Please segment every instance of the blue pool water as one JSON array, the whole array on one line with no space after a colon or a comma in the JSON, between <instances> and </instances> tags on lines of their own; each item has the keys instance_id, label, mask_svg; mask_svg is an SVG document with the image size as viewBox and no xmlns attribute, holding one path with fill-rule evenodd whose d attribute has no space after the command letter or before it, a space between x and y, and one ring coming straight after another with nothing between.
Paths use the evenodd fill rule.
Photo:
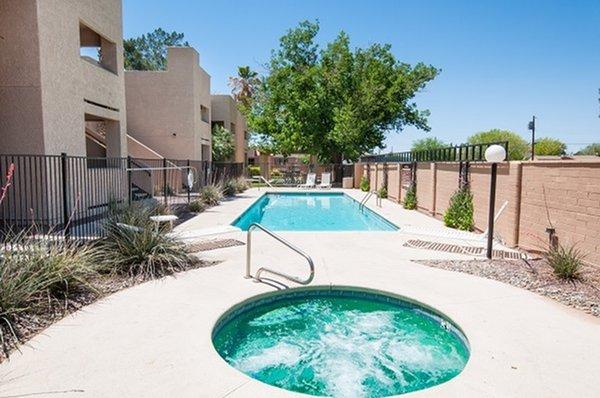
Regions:
<instances>
[{"instance_id":1,"label":"blue pool water","mask_svg":"<svg viewBox=\"0 0 600 398\"><path fill-rule=\"evenodd\" d=\"M259 223L269 229L276 231L396 231L397 227L364 206L361 210L357 201L342 193L318 193L269 193L264 195L231 224L246 231L252 223Z\"/></svg>"}]
</instances>

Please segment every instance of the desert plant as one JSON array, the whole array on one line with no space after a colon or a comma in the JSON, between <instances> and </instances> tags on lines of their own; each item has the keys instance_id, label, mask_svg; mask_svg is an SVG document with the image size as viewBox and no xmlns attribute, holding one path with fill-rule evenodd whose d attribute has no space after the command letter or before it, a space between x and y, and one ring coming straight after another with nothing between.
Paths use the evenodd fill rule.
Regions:
<instances>
[{"instance_id":1,"label":"desert plant","mask_svg":"<svg viewBox=\"0 0 600 398\"><path fill-rule=\"evenodd\" d=\"M171 274L180 270L184 270L190 263L194 263L196 259L187 253L183 244L166 234L164 230L158 230L150 220L143 222L144 218L148 216L149 209L142 206L131 206L122 212L111 216L104 225L105 237L99 240L95 246L98 250L101 261L103 271L113 273L124 274L146 278L155 278ZM135 222L125 224L124 218Z\"/></svg>"},{"instance_id":2,"label":"desert plant","mask_svg":"<svg viewBox=\"0 0 600 398\"><path fill-rule=\"evenodd\" d=\"M248 169L248 175L252 177L257 176L261 174L260 170L260 166L249 166Z\"/></svg>"},{"instance_id":3,"label":"desert plant","mask_svg":"<svg viewBox=\"0 0 600 398\"><path fill-rule=\"evenodd\" d=\"M378 196L381 198L387 198L388 196L387 188L383 186L378 190Z\"/></svg>"},{"instance_id":4,"label":"desert plant","mask_svg":"<svg viewBox=\"0 0 600 398\"><path fill-rule=\"evenodd\" d=\"M234 183L236 190L237 193L242 193L248 189L249 187L248 183L245 179L240 177L234 180Z\"/></svg>"},{"instance_id":5,"label":"desert plant","mask_svg":"<svg viewBox=\"0 0 600 398\"><path fill-rule=\"evenodd\" d=\"M228 179L223 183L223 187L222 189L223 195L227 196L228 197L235 196L237 192L237 185L234 179Z\"/></svg>"},{"instance_id":6,"label":"desert plant","mask_svg":"<svg viewBox=\"0 0 600 398\"><path fill-rule=\"evenodd\" d=\"M0 338L4 350L6 348L3 330L8 331L16 338L15 332L12 324L19 316L40 313L51 308L60 308L76 292L97 293L92 284L91 280L98 274L99 254L97 250L89 245L78 245L64 242L52 243L42 240L37 240L29 236L26 231L10 237L4 243L3 248L0 252Z\"/></svg>"},{"instance_id":7,"label":"desert plant","mask_svg":"<svg viewBox=\"0 0 600 398\"><path fill-rule=\"evenodd\" d=\"M360 186L361 191L366 192L368 192L370 189L370 183L367 177L365 176L361 177Z\"/></svg>"},{"instance_id":8,"label":"desert plant","mask_svg":"<svg viewBox=\"0 0 600 398\"><path fill-rule=\"evenodd\" d=\"M450 199L450 203L444 215L444 222L446 226L460 230L471 231L473 228L473 196L468 188L461 188L454 193Z\"/></svg>"},{"instance_id":9,"label":"desert plant","mask_svg":"<svg viewBox=\"0 0 600 398\"><path fill-rule=\"evenodd\" d=\"M204 211L207 207L207 206L203 201L199 200L194 200L189 203L188 207L189 211L196 213L200 213Z\"/></svg>"},{"instance_id":10,"label":"desert plant","mask_svg":"<svg viewBox=\"0 0 600 398\"><path fill-rule=\"evenodd\" d=\"M555 275L562 279L572 280L580 278L581 274L581 268L583 264L584 254L574 246L564 246L558 243L552 247L545 253L545 257L548 263L552 268Z\"/></svg>"},{"instance_id":11,"label":"desert plant","mask_svg":"<svg viewBox=\"0 0 600 398\"><path fill-rule=\"evenodd\" d=\"M213 185L208 185L204 187L200 191L200 198L206 205L210 206L214 206L218 205L220 201L223 197L223 192L221 184L211 184Z\"/></svg>"},{"instance_id":12,"label":"desert plant","mask_svg":"<svg viewBox=\"0 0 600 398\"><path fill-rule=\"evenodd\" d=\"M273 169L270 174L272 178L281 178L283 174L282 173L279 169Z\"/></svg>"},{"instance_id":13,"label":"desert plant","mask_svg":"<svg viewBox=\"0 0 600 398\"><path fill-rule=\"evenodd\" d=\"M406 192L403 205L405 209L413 210L417 208L417 204L416 187L413 185L411 185Z\"/></svg>"}]
</instances>

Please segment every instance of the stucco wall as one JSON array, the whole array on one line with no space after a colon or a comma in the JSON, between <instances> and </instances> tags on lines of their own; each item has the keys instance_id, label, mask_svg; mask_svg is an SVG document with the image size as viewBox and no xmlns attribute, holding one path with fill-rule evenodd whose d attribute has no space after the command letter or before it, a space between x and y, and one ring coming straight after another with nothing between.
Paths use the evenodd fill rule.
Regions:
<instances>
[{"instance_id":1,"label":"stucco wall","mask_svg":"<svg viewBox=\"0 0 600 398\"><path fill-rule=\"evenodd\" d=\"M98 116L95 110L105 116L106 107L112 108L111 120L118 122L119 129L109 141L119 144L110 150L113 156L124 155L126 146L125 137L122 31L121 1L67 0L59 1L27 0L18 1L7 0L0 2L0 29L4 40L0 41L0 66L0 117L3 121L0 125L0 135L3 143L1 152L58 154L64 152L74 155L86 155L85 132L85 115ZM117 73L111 73L80 58L79 23L84 23L116 46ZM94 102L102 106L88 104L85 100Z\"/></svg>"},{"instance_id":2,"label":"stucco wall","mask_svg":"<svg viewBox=\"0 0 600 398\"><path fill-rule=\"evenodd\" d=\"M167 59L167 71L125 71L125 78L128 130L130 135L163 156L173 159L207 160L202 158L202 144L211 145L210 122L210 77L199 65L199 56L195 49L188 47L169 47ZM201 105L209 109L208 122L201 119Z\"/></svg>"},{"instance_id":3,"label":"stucco wall","mask_svg":"<svg viewBox=\"0 0 600 398\"><path fill-rule=\"evenodd\" d=\"M236 162L241 162L245 163L247 150L246 131L247 133L247 123L245 118L238 109L234 100L230 95L215 94L211 96L212 118L212 122L223 122L224 127L229 130L234 134L235 149L234 160ZM235 123L235 128L232 128L231 123Z\"/></svg>"}]
</instances>

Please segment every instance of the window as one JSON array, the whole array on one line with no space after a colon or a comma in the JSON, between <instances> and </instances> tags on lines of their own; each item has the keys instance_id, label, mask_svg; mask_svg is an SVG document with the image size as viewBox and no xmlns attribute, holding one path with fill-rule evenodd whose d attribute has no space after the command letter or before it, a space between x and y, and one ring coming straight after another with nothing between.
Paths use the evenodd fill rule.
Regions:
<instances>
[{"instance_id":1,"label":"window","mask_svg":"<svg viewBox=\"0 0 600 398\"><path fill-rule=\"evenodd\" d=\"M230 126L230 130L235 136L236 132L236 127L235 123L232 122Z\"/></svg>"},{"instance_id":2,"label":"window","mask_svg":"<svg viewBox=\"0 0 600 398\"><path fill-rule=\"evenodd\" d=\"M209 123L210 119L209 113L209 108L206 107L202 105L200 106L201 114L201 120L204 122Z\"/></svg>"},{"instance_id":3,"label":"window","mask_svg":"<svg viewBox=\"0 0 600 398\"><path fill-rule=\"evenodd\" d=\"M117 59L116 44L108 40L90 28L80 23L80 54L81 58L104 69L117 74Z\"/></svg>"}]
</instances>

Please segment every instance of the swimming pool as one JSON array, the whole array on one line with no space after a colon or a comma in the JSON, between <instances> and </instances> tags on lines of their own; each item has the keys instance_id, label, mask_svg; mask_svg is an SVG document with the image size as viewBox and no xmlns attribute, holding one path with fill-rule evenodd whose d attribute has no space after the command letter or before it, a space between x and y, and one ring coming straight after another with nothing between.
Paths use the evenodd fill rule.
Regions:
<instances>
[{"instance_id":1,"label":"swimming pool","mask_svg":"<svg viewBox=\"0 0 600 398\"><path fill-rule=\"evenodd\" d=\"M304 289L294 289L263 295L240 304L223 315L213 330L213 343L218 353L233 367L260 381L282 388L311 395L337 397L384 397L424 389L447 381L459 374L465 366L470 355L469 345L464 335L451 321L436 311L416 302L376 291L339 286Z\"/></svg>"},{"instance_id":2,"label":"swimming pool","mask_svg":"<svg viewBox=\"0 0 600 398\"><path fill-rule=\"evenodd\" d=\"M268 193L264 195L231 224L245 231L253 223L259 223L269 229L276 231L394 231L398 229L396 226L377 214L365 207L360 208L359 203L344 193L329 192L323 193L318 192L302 193Z\"/></svg>"}]
</instances>

